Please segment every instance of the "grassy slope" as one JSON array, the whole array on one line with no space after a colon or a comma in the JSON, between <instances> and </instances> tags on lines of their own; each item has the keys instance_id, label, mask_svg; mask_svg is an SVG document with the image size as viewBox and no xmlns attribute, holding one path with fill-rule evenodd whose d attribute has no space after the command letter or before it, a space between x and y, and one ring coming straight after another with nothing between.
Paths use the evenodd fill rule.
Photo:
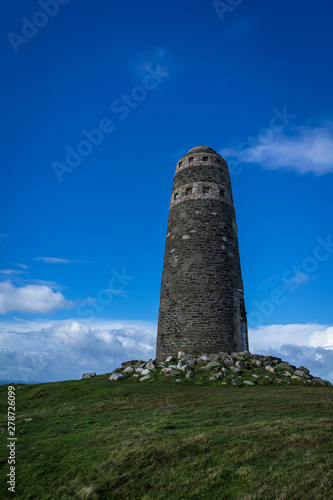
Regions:
<instances>
[{"instance_id":1,"label":"grassy slope","mask_svg":"<svg viewBox=\"0 0 333 500\"><path fill-rule=\"evenodd\" d=\"M68 499L72 498L121 499L266 499L331 499L333 461L332 452L332 389L328 387L287 386L223 387L219 382L199 384L192 381L180 383L170 379L142 383L128 380L110 383L104 375L92 379L31 386L17 386L17 486L16 499ZM1 456L0 498L13 498L12 494L7 494L6 477L8 470L5 451ZM6 404L7 386L0 388L1 413L0 426L6 428ZM0 433L1 447L5 450L7 434L5 430ZM33 421L23 422L24 418L33 418Z\"/></svg>"}]
</instances>

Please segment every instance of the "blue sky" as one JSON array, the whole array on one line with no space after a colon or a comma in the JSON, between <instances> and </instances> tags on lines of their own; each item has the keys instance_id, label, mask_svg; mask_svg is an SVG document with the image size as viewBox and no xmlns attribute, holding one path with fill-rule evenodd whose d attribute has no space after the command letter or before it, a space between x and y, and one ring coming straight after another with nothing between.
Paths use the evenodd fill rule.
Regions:
<instances>
[{"instance_id":1,"label":"blue sky","mask_svg":"<svg viewBox=\"0 0 333 500\"><path fill-rule=\"evenodd\" d=\"M331 48L333 44L331 24L333 5L327 0L317 5L309 1L268 3L261 0L126 2L76 0L18 1L4 5L0 23L0 48L3 65L1 104L2 167L0 237L0 379L52 381L80 377L84 371L108 372L129 357L154 358L160 287L169 200L176 161L191 148L202 143L217 150L229 162L237 221L252 352L279 353L295 364L308 364L317 375L333 379L333 334L332 301L333 249L332 245L333 121Z\"/></svg>"}]
</instances>

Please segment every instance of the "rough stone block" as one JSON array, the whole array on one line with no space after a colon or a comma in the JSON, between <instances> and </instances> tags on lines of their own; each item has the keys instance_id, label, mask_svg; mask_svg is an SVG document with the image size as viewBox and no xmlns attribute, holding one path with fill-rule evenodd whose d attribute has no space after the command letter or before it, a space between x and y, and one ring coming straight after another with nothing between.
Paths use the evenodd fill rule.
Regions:
<instances>
[{"instance_id":1,"label":"rough stone block","mask_svg":"<svg viewBox=\"0 0 333 500\"><path fill-rule=\"evenodd\" d=\"M82 375L82 379L87 379L93 377L97 376L96 375L96 373L94 372L90 372L92 373L86 373Z\"/></svg>"},{"instance_id":2,"label":"rough stone block","mask_svg":"<svg viewBox=\"0 0 333 500\"><path fill-rule=\"evenodd\" d=\"M116 381L120 380L125 377L124 376L122 373L113 372L109 378L109 380L113 380Z\"/></svg>"}]
</instances>

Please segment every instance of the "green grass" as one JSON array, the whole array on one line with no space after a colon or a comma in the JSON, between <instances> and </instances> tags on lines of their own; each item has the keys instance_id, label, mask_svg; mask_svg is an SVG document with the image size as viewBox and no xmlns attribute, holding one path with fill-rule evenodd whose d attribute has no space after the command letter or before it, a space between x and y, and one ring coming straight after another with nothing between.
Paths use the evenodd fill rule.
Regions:
<instances>
[{"instance_id":1,"label":"green grass","mask_svg":"<svg viewBox=\"0 0 333 500\"><path fill-rule=\"evenodd\" d=\"M279 386L230 387L203 381L202 385L189 381L179 383L168 377L151 382L126 381L110 382L105 375L91 379L30 386L16 386L17 435L16 456L16 495L8 493L6 483L8 470L6 445L7 441L6 400L7 386L0 387L1 416L0 426L5 428L0 434L2 451L0 462L1 473L0 498L37 499L140 499L145 500L172 499L326 499L332 498L333 443L332 432L332 391L331 387ZM34 420L25 423L26 417Z\"/></svg>"}]
</instances>

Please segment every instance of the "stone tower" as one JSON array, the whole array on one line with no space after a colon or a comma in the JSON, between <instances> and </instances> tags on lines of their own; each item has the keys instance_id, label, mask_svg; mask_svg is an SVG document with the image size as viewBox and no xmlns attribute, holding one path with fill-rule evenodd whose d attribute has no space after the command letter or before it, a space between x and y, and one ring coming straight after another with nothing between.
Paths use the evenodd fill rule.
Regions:
<instances>
[{"instance_id":1,"label":"stone tower","mask_svg":"<svg viewBox=\"0 0 333 500\"><path fill-rule=\"evenodd\" d=\"M247 326L235 215L228 166L224 159L211 148L204 146L199 146L192 149L177 163L171 198L161 286L156 359L160 361L180 351L187 353L204 353L233 352L248 350Z\"/></svg>"}]
</instances>

